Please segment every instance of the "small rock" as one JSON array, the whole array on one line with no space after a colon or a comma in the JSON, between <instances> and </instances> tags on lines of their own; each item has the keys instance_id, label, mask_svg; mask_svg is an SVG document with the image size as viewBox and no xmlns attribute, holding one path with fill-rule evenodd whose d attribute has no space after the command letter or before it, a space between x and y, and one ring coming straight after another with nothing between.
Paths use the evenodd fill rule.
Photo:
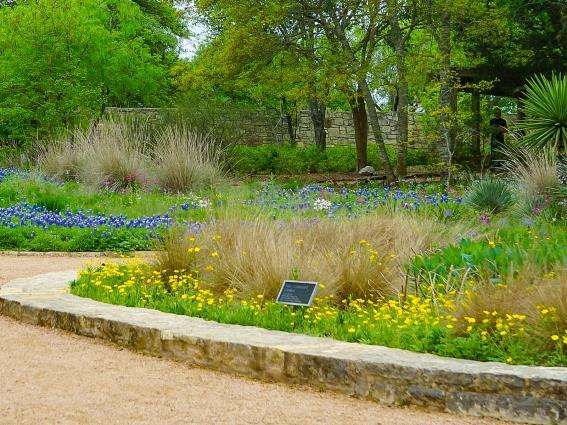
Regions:
<instances>
[{"instance_id":1,"label":"small rock","mask_svg":"<svg viewBox=\"0 0 567 425\"><path fill-rule=\"evenodd\" d=\"M365 166L357 173L360 175L372 175L376 174L376 173L375 169L371 166Z\"/></svg>"}]
</instances>

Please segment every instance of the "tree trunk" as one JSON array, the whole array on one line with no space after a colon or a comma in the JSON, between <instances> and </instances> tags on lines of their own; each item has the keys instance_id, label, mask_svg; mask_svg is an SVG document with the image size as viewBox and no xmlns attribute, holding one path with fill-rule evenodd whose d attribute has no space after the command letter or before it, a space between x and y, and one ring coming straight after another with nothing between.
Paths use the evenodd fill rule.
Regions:
<instances>
[{"instance_id":1,"label":"tree trunk","mask_svg":"<svg viewBox=\"0 0 567 425\"><path fill-rule=\"evenodd\" d=\"M365 79L361 79L359 86L363 92L366 105L368 111L368 115L370 119L370 123L376 143L377 143L381 157L382 162L388 181L395 181L396 177L388 156L382 133L378 115L376 109L377 109L369 87Z\"/></svg>"},{"instance_id":2,"label":"tree trunk","mask_svg":"<svg viewBox=\"0 0 567 425\"><path fill-rule=\"evenodd\" d=\"M450 118L452 92L451 75L451 33L450 16L448 12L444 12L439 35L437 38L437 42L441 55L440 86L439 100L440 114L440 135L441 139L439 145L440 156L447 166L447 170L450 174L450 169L454 147L452 141Z\"/></svg>"},{"instance_id":3,"label":"tree trunk","mask_svg":"<svg viewBox=\"0 0 567 425\"><path fill-rule=\"evenodd\" d=\"M357 171L363 168L367 165L367 153L368 131L368 119L363 95L359 88L353 97L349 98L353 120L354 129L357 155Z\"/></svg>"},{"instance_id":4,"label":"tree trunk","mask_svg":"<svg viewBox=\"0 0 567 425\"><path fill-rule=\"evenodd\" d=\"M473 116L473 135L472 139L473 143L472 149L472 153L475 159L478 161L480 169L481 153L481 119L482 121L481 112L481 95L479 90L475 89L472 94L471 101L471 108Z\"/></svg>"},{"instance_id":5,"label":"tree trunk","mask_svg":"<svg viewBox=\"0 0 567 425\"><path fill-rule=\"evenodd\" d=\"M397 171L399 177L405 177L407 173L407 169L406 158L408 142L409 125L408 108L408 83L405 79L399 82L399 102L397 114L398 127L397 150Z\"/></svg>"},{"instance_id":6,"label":"tree trunk","mask_svg":"<svg viewBox=\"0 0 567 425\"><path fill-rule=\"evenodd\" d=\"M458 123L457 119L458 107L458 93L457 89L453 86L453 77L454 76L450 75L450 91L449 114L449 130L450 144L453 154L458 151Z\"/></svg>"},{"instance_id":7,"label":"tree trunk","mask_svg":"<svg viewBox=\"0 0 567 425\"><path fill-rule=\"evenodd\" d=\"M287 113L286 113L284 118L286 123L288 135L292 144L296 144L295 131L294 133L292 118L291 114Z\"/></svg>"},{"instance_id":8,"label":"tree trunk","mask_svg":"<svg viewBox=\"0 0 567 425\"><path fill-rule=\"evenodd\" d=\"M325 124L326 106L317 100L312 98L308 100L310 116L313 124L314 132L314 139L315 143L319 150L323 151L326 147L326 133Z\"/></svg>"},{"instance_id":9,"label":"tree trunk","mask_svg":"<svg viewBox=\"0 0 567 425\"><path fill-rule=\"evenodd\" d=\"M407 151L409 127L408 110L408 85L405 58L406 51L405 40L399 21L400 5L396 3L390 5L391 13L391 43L396 53L397 83L397 100L395 109L397 117L397 171L398 177L404 177L407 173L406 157Z\"/></svg>"},{"instance_id":10,"label":"tree trunk","mask_svg":"<svg viewBox=\"0 0 567 425\"><path fill-rule=\"evenodd\" d=\"M362 91L365 100L369 118L374 137L379 149L380 154L387 178L390 181L395 181L396 177L388 156L387 153L380 125L375 103L370 89L366 80L366 75L362 76L359 76L358 87ZM350 44L348 38L340 25L334 26L334 32L345 51L350 57L353 64L358 62Z\"/></svg>"}]
</instances>

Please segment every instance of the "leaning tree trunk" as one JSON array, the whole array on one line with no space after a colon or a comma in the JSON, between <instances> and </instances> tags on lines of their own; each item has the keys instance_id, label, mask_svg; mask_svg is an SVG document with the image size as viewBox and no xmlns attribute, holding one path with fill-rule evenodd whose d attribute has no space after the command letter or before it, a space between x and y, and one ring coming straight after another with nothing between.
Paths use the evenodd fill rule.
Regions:
<instances>
[{"instance_id":1,"label":"leaning tree trunk","mask_svg":"<svg viewBox=\"0 0 567 425\"><path fill-rule=\"evenodd\" d=\"M397 112L398 129L397 150L397 168L398 176L405 177L407 173L407 165L406 160L408 141L409 126L408 107L408 85L407 81L400 81L400 86L399 90L400 94L399 99L399 104Z\"/></svg>"},{"instance_id":2,"label":"leaning tree trunk","mask_svg":"<svg viewBox=\"0 0 567 425\"><path fill-rule=\"evenodd\" d=\"M326 137L325 122L326 106L322 103L316 99L312 99L314 98L308 100L310 116L313 124L314 132L314 137L315 143L319 150L325 150L326 146Z\"/></svg>"},{"instance_id":3,"label":"leaning tree trunk","mask_svg":"<svg viewBox=\"0 0 567 425\"><path fill-rule=\"evenodd\" d=\"M403 50L397 52L398 84L398 97L397 120L398 131L397 144L397 170L398 176L404 177L407 173L406 155L407 153L409 127L408 106L408 84L405 66L404 51L403 46L397 46Z\"/></svg>"},{"instance_id":4,"label":"leaning tree trunk","mask_svg":"<svg viewBox=\"0 0 567 425\"><path fill-rule=\"evenodd\" d=\"M287 101L284 96L282 97L280 107L280 112L281 120L283 124L286 128L287 134L289 139L292 144L295 144L296 140L296 135L294 131L293 124L292 116L289 112Z\"/></svg>"},{"instance_id":5,"label":"leaning tree trunk","mask_svg":"<svg viewBox=\"0 0 567 425\"><path fill-rule=\"evenodd\" d=\"M396 177L388 156L377 112L376 111L377 108L370 89L366 80L366 76L361 76L358 82L358 87L363 93L367 108L371 126L375 140L378 146L380 154L388 181L395 181ZM357 62L356 57L351 47L347 36L341 26L335 26L334 31L339 41L352 60L353 64Z\"/></svg>"},{"instance_id":6,"label":"leaning tree trunk","mask_svg":"<svg viewBox=\"0 0 567 425\"><path fill-rule=\"evenodd\" d=\"M358 89L352 98L349 98L353 120L357 157L357 170L364 168L367 164L367 158L368 126L368 119L363 95L359 89Z\"/></svg>"},{"instance_id":7,"label":"leaning tree trunk","mask_svg":"<svg viewBox=\"0 0 567 425\"><path fill-rule=\"evenodd\" d=\"M378 146L384 169L385 169L387 179L390 181L395 181L396 177L388 156L378 116L376 109L376 105L369 87L365 79L361 79L359 86L363 92L373 133L376 142Z\"/></svg>"}]
</instances>

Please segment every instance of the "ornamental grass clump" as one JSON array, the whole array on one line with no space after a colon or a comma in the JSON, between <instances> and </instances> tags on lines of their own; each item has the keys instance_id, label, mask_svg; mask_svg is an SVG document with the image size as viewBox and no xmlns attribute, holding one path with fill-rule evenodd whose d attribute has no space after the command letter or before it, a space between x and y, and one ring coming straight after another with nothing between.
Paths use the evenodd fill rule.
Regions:
<instances>
[{"instance_id":1,"label":"ornamental grass clump","mask_svg":"<svg viewBox=\"0 0 567 425\"><path fill-rule=\"evenodd\" d=\"M487 279L477 281L461 296L455 315L462 324L460 330L462 334L479 333L482 342L489 338L495 338L499 340L514 338L522 338L542 346L539 350L554 349L559 341L560 345L567 344L567 269L564 264L558 266L553 270L542 275L541 268L533 263L526 263L517 273L504 279L502 283L496 284Z\"/></svg>"},{"instance_id":2,"label":"ornamental grass clump","mask_svg":"<svg viewBox=\"0 0 567 425\"><path fill-rule=\"evenodd\" d=\"M517 196L520 201L518 205L524 212L538 211L547 203L551 200L560 200L560 195L564 185L561 179L565 166L560 161L555 150L549 147L544 147L537 151L527 148L510 148L505 152L507 159L504 163L503 169L508 175L511 182L516 188Z\"/></svg>"},{"instance_id":3,"label":"ornamental grass clump","mask_svg":"<svg viewBox=\"0 0 567 425\"><path fill-rule=\"evenodd\" d=\"M38 158L38 167L40 172L47 176L66 181L79 181L84 173L86 159L85 152L80 140L71 140L67 139L54 142L44 147L41 147ZM79 133L76 137L80 137Z\"/></svg>"},{"instance_id":4,"label":"ornamental grass clump","mask_svg":"<svg viewBox=\"0 0 567 425\"><path fill-rule=\"evenodd\" d=\"M51 143L41 150L38 160L38 166L39 170L49 176L66 181L82 181L94 187L119 191L132 188L146 187L150 179L147 150L149 144L147 127L122 120L103 120L85 130L77 130L66 140Z\"/></svg>"},{"instance_id":5,"label":"ornamental grass clump","mask_svg":"<svg viewBox=\"0 0 567 425\"><path fill-rule=\"evenodd\" d=\"M213 187L223 180L223 176L220 145L214 142L210 137L196 133L185 127L179 126L169 126L161 131L153 148L153 158L156 178L158 186L167 192L181 193Z\"/></svg>"},{"instance_id":6,"label":"ornamental grass clump","mask_svg":"<svg viewBox=\"0 0 567 425\"><path fill-rule=\"evenodd\" d=\"M237 296L243 298L260 295L274 298L285 279L300 279L321 282L321 293L338 299L346 297L380 299L396 293L405 283L403 265L414 254L454 240L459 230L433 221L409 216L374 214L350 220L335 221L331 220L277 222L261 219L249 221L229 219L211 223L198 235L172 235L164 239L156 270L198 269L206 285L216 293L221 293L227 289L234 290Z\"/></svg>"},{"instance_id":7,"label":"ornamental grass clump","mask_svg":"<svg viewBox=\"0 0 567 425\"><path fill-rule=\"evenodd\" d=\"M85 140L81 143L85 153L86 163L85 180L95 187L117 191L135 188L144 188L150 184L148 160L145 143L142 143L143 133L123 122L100 122L95 131L96 135L92 141Z\"/></svg>"}]
</instances>

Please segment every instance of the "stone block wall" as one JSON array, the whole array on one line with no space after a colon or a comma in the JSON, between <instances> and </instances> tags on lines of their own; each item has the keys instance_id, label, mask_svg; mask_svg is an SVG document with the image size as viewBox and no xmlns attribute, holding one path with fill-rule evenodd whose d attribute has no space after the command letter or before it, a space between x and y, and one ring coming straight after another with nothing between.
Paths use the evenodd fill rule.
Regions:
<instances>
[{"instance_id":1,"label":"stone block wall","mask_svg":"<svg viewBox=\"0 0 567 425\"><path fill-rule=\"evenodd\" d=\"M235 141L251 145L282 143L289 139L287 126L276 111L262 113L247 113L242 115L237 122L230 123ZM332 145L346 145L355 143L353 119L350 111L327 111L326 118L327 144ZM312 122L308 110L302 110L298 112L296 134L297 141L302 144L310 144L314 142L314 134ZM395 112L380 113L380 123L386 144L395 144L398 135L397 124L397 117ZM107 108L105 112L109 115L135 116L139 114L155 120L159 115L161 110L152 108ZM409 147L424 147L424 141L419 126L416 122L415 116L409 115ZM374 139L372 129L369 128L368 140L373 143Z\"/></svg>"},{"instance_id":2,"label":"stone block wall","mask_svg":"<svg viewBox=\"0 0 567 425\"><path fill-rule=\"evenodd\" d=\"M327 144L353 144L355 140L354 135L354 128L352 114L348 111L327 111L326 121L327 139ZM394 111L380 114L380 123L386 144L395 144L398 135L397 124L397 117ZM299 112L298 117L297 140L303 143L313 143L313 126L309 115L309 111L304 110ZM409 145L419 144L420 140L420 130L415 120L415 116L410 115L409 126ZM370 142L374 142L374 136L370 127L368 138Z\"/></svg>"}]
</instances>

